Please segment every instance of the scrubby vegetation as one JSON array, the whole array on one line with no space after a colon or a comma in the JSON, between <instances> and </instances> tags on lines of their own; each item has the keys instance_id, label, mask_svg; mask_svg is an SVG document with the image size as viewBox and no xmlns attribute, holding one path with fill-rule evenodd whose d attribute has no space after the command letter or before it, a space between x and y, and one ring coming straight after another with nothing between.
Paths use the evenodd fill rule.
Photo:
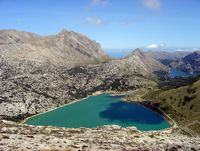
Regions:
<instances>
[{"instance_id":1,"label":"scrubby vegetation","mask_svg":"<svg viewBox=\"0 0 200 151\"><path fill-rule=\"evenodd\" d=\"M200 80L193 84L186 86L174 89L166 90L158 90L151 92L150 92L143 96L143 99L150 100L152 100L155 105L155 102L158 106L160 108L170 116L177 122L177 124L181 126L184 130L188 131L193 134L197 133L200 134L200 125L199 127L200 121Z\"/></svg>"},{"instance_id":2,"label":"scrubby vegetation","mask_svg":"<svg viewBox=\"0 0 200 151\"><path fill-rule=\"evenodd\" d=\"M174 119L181 129L193 135L200 135L200 80L189 85L171 89L166 89L166 87L153 90L140 90L140 92L135 92L126 97L130 100L146 100L144 101L150 103L153 105L159 108L166 113L172 118Z\"/></svg>"}]
</instances>

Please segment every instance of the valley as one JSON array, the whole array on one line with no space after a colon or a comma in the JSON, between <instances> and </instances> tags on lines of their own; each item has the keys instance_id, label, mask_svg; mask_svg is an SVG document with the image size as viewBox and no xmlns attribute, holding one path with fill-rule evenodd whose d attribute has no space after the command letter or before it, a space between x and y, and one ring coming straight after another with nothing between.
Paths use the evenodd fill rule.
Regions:
<instances>
[{"instance_id":1,"label":"valley","mask_svg":"<svg viewBox=\"0 0 200 151\"><path fill-rule=\"evenodd\" d=\"M199 0L73 0L0 0L0 151L200 151L200 45L199 41L200 29L200 4Z\"/></svg>"},{"instance_id":2,"label":"valley","mask_svg":"<svg viewBox=\"0 0 200 151\"><path fill-rule=\"evenodd\" d=\"M199 79L198 75L193 77L169 77L170 68L174 67L180 70L179 66L172 66L171 62L166 64L161 60L150 53L137 48L130 53L127 57L120 59L113 59L105 54L98 43L81 34L70 31L64 30L56 35L44 36L40 36L33 33L11 30L1 30L0 35L0 116L1 127L0 131L3 135L0 138L0 145L4 147L8 145L14 150L16 143L21 143L21 139L27 143L16 148L28 150L29 142L30 139L34 149L39 144L40 148L50 145L52 147L62 148L67 146L73 148L81 148L75 144L80 143L79 139L83 139L85 143L90 145L89 148L101 150L101 144L108 145L106 150L117 150L116 147L120 150L134 148L134 146L141 145L143 149L149 148L155 141L160 143L158 149L164 149L181 148L191 150L198 150L199 148L199 95ZM65 126L68 128L58 128L51 121L58 124L58 117L54 115L45 118L44 121L50 121L38 127L41 123L36 124L29 122L35 118L42 117L43 113L61 112L60 116L66 114L58 110L48 111L55 109L84 98L98 91L105 92L112 92L118 94L129 92L125 98L130 101L139 101L143 106L136 103L134 107L130 108L127 102L118 102L110 112L102 115L114 118L117 122L100 121L100 124L93 123L98 122L97 117L101 113L93 114L88 111L89 104L84 108L73 110L73 112L65 113L71 115L68 119L75 116L78 112L90 114L86 125L82 125L78 122L85 122L84 118L69 123L77 122L81 125ZM52 142L42 142L42 137L45 137L48 141L51 137L62 142L66 141L65 145L57 147L58 143ZM111 130L117 131L116 140L111 139L115 134L107 134L105 139L103 136ZM88 134L96 134L96 132L100 132L98 142L94 142L95 137ZM126 142L130 133L132 138L139 138L136 142L130 141ZM170 119L166 117L168 116L175 121L175 125L169 128ZM23 124L19 123L31 116L35 116L27 120L27 124ZM138 116L131 116L128 123L125 119L132 114L136 115L140 113ZM158 130L156 131L143 132L138 130ZM101 105L97 105L95 112L99 110ZM180 60L188 54L180 55ZM123 106L128 109L128 113L123 110ZM181 142L173 142L175 137ZM121 126L103 126L112 124ZM24 137L14 134L16 131ZM159 110L160 108L166 115L162 114ZM86 126L92 122L94 126ZM111 101L111 98L103 101ZM139 106L145 110L139 110ZM152 118L146 115L152 114ZM123 135L124 139L119 142ZM157 123L156 118L161 122ZM24 130L28 134L23 134ZM4 141L8 138L9 142ZM195 63L195 72L196 70L196 61ZM66 121L60 120L66 124ZM15 129L21 127L18 131ZM122 121L119 122L120 116ZM35 135L33 135L32 130L34 131ZM152 109L152 105L156 107ZM93 109L93 105L89 108ZM31 124L36 126L26 125Z\"/></svg>"}]
</instances>

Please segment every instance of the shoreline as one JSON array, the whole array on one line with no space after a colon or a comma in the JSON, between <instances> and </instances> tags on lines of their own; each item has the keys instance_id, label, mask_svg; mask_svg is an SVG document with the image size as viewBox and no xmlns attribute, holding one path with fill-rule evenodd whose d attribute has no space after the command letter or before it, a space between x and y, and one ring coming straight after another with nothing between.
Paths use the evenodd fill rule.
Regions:
<instances>
[{"instance_id":1,"label":"shoreline","mask_svg":"<svg viewBox=\"0 0 200 151\"><path fill-rule=\"evenodd\" d=\"M68 103L55 108L53 108L47 111L43 112L33 115L30 116L26 118L20 122L18 122L22 124L26 124L25 122L29 119L35 117L36 117L43 114L47 113L60 108L73 104L84 100L85 99L86 99L92 96L96 96L104 93L108 93L112 96L124 95L125 93L126 92L120 93L119 93L116 91L97 91L95 92L94 92L86 97L80 99L76 99Z\"/></svg>"},{"instance_id":2,"label":"shoreline","mask_svg":"<svg viewBox=\"0 0 200 151\"><path fill-rule=\"evenodd\" d=\"M112 91L97 91L89 95L88 96L81 99L77 99L73 101L68 103L55 108L53 108L47 111L33 115L24 119L22 122L18 122L21 124L23 124L32 125L30 124L24 123L28 120L34 117L36 117L40 115L45 114L54 110L70 105L84 100L92 96L96 96L101 94L106 93L110 94L112 96L121 96L126 95L131 92L133 91L124 92ZM126 100L123 96L122 99L122 101L130 102L135 103L137 103L148 109L149 109L164 117L166 121L167 120L169 122L170 126L171 127L159 130L142 131L140 131L138 128L137 130L141 132L164 132L170 131L178 127L174 120L165 113L162 110L155 107L155 108L159 110L161 112L159 112L155 110L151 107L149 105L149 107L144 104L144 102L134 101L130 101Z\"/></svg>"},{"instance_id":3,"label":"shoreline","mask_svg":"<svg viewBox=\"0 0 200 151\"><path fill-rule=\"evenodd\" d=\"M132 103L131 102L137 103L148 109L149 109L155 112L165 118L165 121L166 119L169 123L171 127L161 130L156 130L159 131L169 130L173 129L178 128L178 125L176 123L169 115L159 108L151 104L145 103L145 101L138 101L128 100L125 98L123 98L124 101Z\"/></svg>"},{"instance_id":4,"label":"shoreline","mask_svg":"<svg viewBox=\"0 0 200 151\"><path fill-rule=\"evenodd\" d=\"M90 95L88 95L88 96L81 99L76 99L68 103L55 108L53 108L47 111L36 114L26 118L20 122L18 123L25 124L27 124L25 122L31 118L36 117L38 116L52 111L58 109L72 104L75 103L82 101L85 99L87 99L89 97L99 95L107 92L97 91L95 92Z\"/></svg>"}]
</instances>

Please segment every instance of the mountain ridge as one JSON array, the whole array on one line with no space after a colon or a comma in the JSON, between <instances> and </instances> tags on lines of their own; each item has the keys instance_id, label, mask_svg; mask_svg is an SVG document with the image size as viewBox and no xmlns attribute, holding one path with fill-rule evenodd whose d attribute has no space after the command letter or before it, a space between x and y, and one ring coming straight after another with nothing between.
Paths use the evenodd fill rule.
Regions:
<instances>
[{"instance_id":1,"label":"mountain ridge","mask_svg":"<svg viewBox=\"0 0 200 151\"><path fill-rule=\"evenodd\" d=\"M85 64L93 62L101 62L110 58L104 53L99 44L95 41L90 39L83 35L70 31L64 30L57 34L56 35L40 36L36 34L28 32L12 30L0 30L0 55L7 57L20 59L23 60L29 60L46 62L48 61L56 65L62 65L68 67L73 67L73 66Z\"/></svg>"}]
</instances>

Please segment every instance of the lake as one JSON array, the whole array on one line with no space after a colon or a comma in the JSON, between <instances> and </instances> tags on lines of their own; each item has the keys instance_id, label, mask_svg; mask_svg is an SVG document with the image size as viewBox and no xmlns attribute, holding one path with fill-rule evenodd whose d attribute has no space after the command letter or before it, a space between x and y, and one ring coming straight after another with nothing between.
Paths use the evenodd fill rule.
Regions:
<instances>
[{"instance_id":1,"label":"lake","mask_svg":"<svg viewBox=\"0 0 200 151\"><path fill-rule=\"evenodd\" d=\"M171 70L170 68L169 77L173 78L178 77L188 77L193 76L193 77L198 75L198 74L194 72L195 73L185 72L184 72L178 69L172 68Z\"/></svg>"},{"instance_id":2,"label":"lake","mask_svg":"<svg viewBox=\"0 0 200 151\"><path fill-rule=\"evenodd\" d=\"M92 128L105 125L118 125L123 127L127 127L134 126L143 131L154 130L159 130L171 127L167 120L157 113L136 103L132 103L126 102L122 100L122 96L112 96L109 94L105 93L95 96L91 96L78 102L73 103L42 114L35 116L26 120L26 124L34 125L47 126L47 125L60 127L73 128L78 128L83 127Z\"/></svg>"}]
</instances>

